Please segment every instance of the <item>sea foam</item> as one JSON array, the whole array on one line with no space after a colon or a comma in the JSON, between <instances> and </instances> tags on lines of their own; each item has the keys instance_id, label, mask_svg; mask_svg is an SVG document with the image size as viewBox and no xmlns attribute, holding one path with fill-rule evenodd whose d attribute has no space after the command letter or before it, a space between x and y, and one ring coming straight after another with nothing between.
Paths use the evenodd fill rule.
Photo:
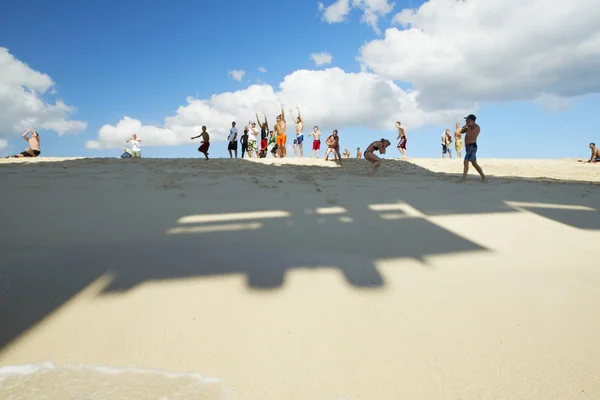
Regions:
<instances>
[{"instance_id":1,"label":"sea foam","mask_svg":"<svg viewBox=\"0 0 600 400\"><path fill-rule=\"evenodd\" d=\"M195 373L175 373L144 369L122 369L100 366L87 365L79 366L56 366L51 361L37 364L0 367L0 400L31 400L35 399L56 400L162 400L228 400L227 391L219 379L207 378Z\"/></svg>"}]
</instances>

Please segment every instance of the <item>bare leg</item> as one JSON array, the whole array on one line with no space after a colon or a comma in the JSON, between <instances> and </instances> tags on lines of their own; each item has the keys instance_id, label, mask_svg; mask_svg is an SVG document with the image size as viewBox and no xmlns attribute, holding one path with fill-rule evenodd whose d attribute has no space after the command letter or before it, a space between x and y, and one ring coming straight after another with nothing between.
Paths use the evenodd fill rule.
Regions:
<instances>
[{"instance_id":1,"label":"bare leg","mask_svg":"<svg viewBox=\"0 0 600 400\"><path fill-rule=\"evenodd\" d=\"M467 174L469 169L469 162L468 160L464 160L464 168L463 175L461 179L458 183L465 183L466 181Z\"/></svg>"},{"instance_id":2,"label":"bare leg","mask_svg":"<svg viewBox=\"0 0 600 400\"><path fill-rule=\"evenodd\" d=\"M402 157L404 160L407 156L406 155L406 151L405 149L401 149Z\"/></svg>"},{"instance_id":3,"label":"bare leg","mask_svg":"<svg viewBox=\"0 0 600 400\"><path fill-rule=\"evenodd\" d=\"M303 146L301 143L299 146L300 153L300 157L303 158Z\"/></svg>"},{"instance_id":4,"label":"bare leg","mask_svg":"<svg viewBox=\"0 0 600 400\"><path fill-rule=\"evenodd\" d=\"M484 174L482 169L476 161L474 161L472 162L475 169L477 170L481 177L481 182L487 182L487 179Z\"/></svg>"},{"instance_id":5,"label":"bare leg","mask_svg":"<svg viewBox=\"0 0 600 400\"><path fill-rule=\"evenodd\" d=\"M230 157L231 158L233 158L232 153L232 151L230 150L228 150Z\"/></svg>"}]
</instances>

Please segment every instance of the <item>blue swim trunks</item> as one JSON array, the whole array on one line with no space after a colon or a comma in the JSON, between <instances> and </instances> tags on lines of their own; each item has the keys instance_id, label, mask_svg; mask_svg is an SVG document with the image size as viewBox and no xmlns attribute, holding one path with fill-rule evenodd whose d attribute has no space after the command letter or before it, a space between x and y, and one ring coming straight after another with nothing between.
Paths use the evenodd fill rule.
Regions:
<instances>
[{"instance_id":1,"label":"blue swim trunks","mask_svg":"<svg viewBox=\"0 0 600 400\"><path fill-rule=\"evenodd\" d=\"M475 161L477 160L476 156L477 150L478 148L476 143L472 143L470 144L466 144L466 149L465 160L470 161Z\"/></svg>"},{"instance_id":2,"label":"blue swim trunks","mask_svg":"<svg viewBox=\"0 0 600 400\"><path fill-rule=\"evenodd\" d=\"M303 143L303 134L299 134L301 135L296 136L296 138L295 138L293 143L298 145L302 145Z\"/></svg>"}]
</instances>

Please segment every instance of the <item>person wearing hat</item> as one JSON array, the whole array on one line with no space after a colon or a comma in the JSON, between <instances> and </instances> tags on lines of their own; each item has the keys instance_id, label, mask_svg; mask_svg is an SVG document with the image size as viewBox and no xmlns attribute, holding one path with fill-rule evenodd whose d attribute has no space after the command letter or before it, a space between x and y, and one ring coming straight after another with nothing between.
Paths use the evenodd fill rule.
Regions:
<instances>
[{"instance_id":1,"label":"person wearing hat","mask_svg":"<svg viewBox=\"0 0 600 400\"><path fill-rule=\"evenodd\" d=\"M481 182L487 182L487 180L482 169L477 162L476 154L478 149L476 141L480 132L480 128L478 124L476 124L476 116L472 114L465 117L466 123L466 133L464 141L466 146L465 150L464 167L463 175L459 183L465 183L469 167L470 162L481 176Z\"/></svg>"}]
</instances>

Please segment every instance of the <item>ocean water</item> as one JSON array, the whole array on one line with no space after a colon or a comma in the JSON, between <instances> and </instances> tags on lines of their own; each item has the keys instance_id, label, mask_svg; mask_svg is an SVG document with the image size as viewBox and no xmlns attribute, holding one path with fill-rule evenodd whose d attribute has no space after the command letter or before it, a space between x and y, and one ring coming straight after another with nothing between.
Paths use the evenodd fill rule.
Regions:
<instances>
[{"instance_id":1,"label":"ocean water","mask_svg":"<svg viewBox=\"0 0 600 400\"><path fill-rule=\"evenodd\" d=\"M187 373L171 373L153 370L135 369L120 369L98 366L55 366L52 362L38 364L0 367L0 399L5 400L151 400L228 400L227 390L220 380L212 378L205 378L197 374Z\"/></svg>"}]
</instances>

